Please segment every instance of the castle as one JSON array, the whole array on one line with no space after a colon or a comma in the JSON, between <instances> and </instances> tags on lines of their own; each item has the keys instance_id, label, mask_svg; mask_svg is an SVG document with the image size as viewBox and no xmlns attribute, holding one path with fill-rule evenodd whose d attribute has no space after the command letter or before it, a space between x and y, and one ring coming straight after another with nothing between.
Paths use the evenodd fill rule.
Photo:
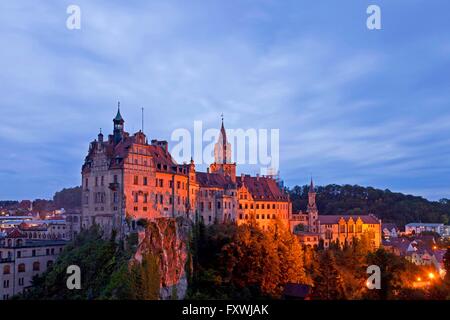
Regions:
<instances>
[{"instance_id":1,"label":"castle","mask_svg":"<svg viewBox=\"0 0 450 320\"><path fill-rule=\"evenodd\" d=\"M113 122L113 133L105 139L101 131L95 140L90 143L89 150L82 167L82 210L79 223L72 228L75 235L82 228L87 228L94 224L100 224L106 233L115 232L121 236L136 229L138 220L182 216L193 221L201 220L206 224L231 222L239 224L254 221L260 228L265 229L276 219L288 224L291 213L291 203L288 195L272 177L262 176L236 175L236 163L231 163L231 145L228 141L222 118L219 138L214 149L214 163L210 164L207 172L197 172L192 158L190 163L178 164L169 153L167 141L151 140L150 144L144 132L140 131L132 135L125 131L125 122L120 112L120 104Z\"/></svg>"},{"instance_id":2,"label":"castle","mask_svg":"<svg viewBox=\"0 0 450 320\"><path fill-rule=\"evenodd\" d=\"M292 212L292 205L288 193L270 176L236 175L236 163L232 163L231 145L228 141L223 119L218 140L214 148L214 161L205 173L197 171L193 159L189 163L177 164L170 154L167 141L151 140L150 144L142 129L132 135L125 131L124 122L119 105L116 116L113 120L113 133L105 140L102 133L91 143L82 168L82 211L79 218L73 216L72 230L73 236L83 228L88 228L94 224L99 224L108 235L113 231L121 237L136 230L139 219L173 218L182 216L192 221L202 221L207 225L215 223L254 223L265 231L276 220L290 227L291 231L297 235L303 244L312 246L321 244L325 249L333 243L341 245L348 244L363 234L368 234L372 247L378 247L381 243L381 220L372 215L319 215L316 203L316 194L312 179L308 194L308 203L306 212Z\"/></svg>"}]
</instances>

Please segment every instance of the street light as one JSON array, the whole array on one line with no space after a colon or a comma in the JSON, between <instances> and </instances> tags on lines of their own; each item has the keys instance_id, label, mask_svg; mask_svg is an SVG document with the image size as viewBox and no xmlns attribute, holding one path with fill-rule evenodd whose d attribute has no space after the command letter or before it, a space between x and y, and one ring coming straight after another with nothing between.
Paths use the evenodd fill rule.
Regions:
<instances>
[{"instance_id":1,"label":"street light","mask_svg":"<svg viewBox=\"0 0 450 320\"><path fill-rule=\"evenodd\" d=\"M435 277L434 273L430 272L428 275L428 276L432 281Z\"/></svg>"}]
</instances>

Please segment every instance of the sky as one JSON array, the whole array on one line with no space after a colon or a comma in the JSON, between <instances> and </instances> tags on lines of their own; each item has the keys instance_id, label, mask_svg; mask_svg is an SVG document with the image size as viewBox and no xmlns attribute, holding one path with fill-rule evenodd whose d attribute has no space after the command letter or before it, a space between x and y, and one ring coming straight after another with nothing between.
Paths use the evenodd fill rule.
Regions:
<instances>
[{"instance_id":1,"label":"sky","mask_svg":"<svg viewBox=\"0 0 450 320\"><path fill-rule=\"evenodd\" d=\"M434 200L450 196L450 21L448 17L450 2L443 0L350 0L346 1L254 0L167 0L135 1L95 0L47 1L4 0L0 5L0 200L49 198L58 190L80 184L82 164L91 140L96 138L100 127L105 134L110 134L119 99L127 131L133 133L141 128L141 107L145 108L145 133L151 138L169 140L177 127L193 130L194 121L203 121L204 128L219 128L222 112L227 128L280 129L280 174L287 186L307 184L312 175L317 184L357 184L422 196ZM66 27L67 6L77 4L81 10L81 30L71 30ZM372 3L381 8L381 31L366 28L367 8ZM247 165L238 167L238 172L257 173L258 166Z\"/></svg>"}]
</instances>

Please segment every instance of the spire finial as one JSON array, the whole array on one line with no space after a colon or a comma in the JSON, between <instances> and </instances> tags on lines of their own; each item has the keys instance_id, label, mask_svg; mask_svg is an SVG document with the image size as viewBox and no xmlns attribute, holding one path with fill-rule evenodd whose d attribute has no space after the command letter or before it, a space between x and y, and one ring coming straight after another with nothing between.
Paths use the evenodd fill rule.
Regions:
<instances>
[{"instance_id":1,"label":"spire finial","mask_svg":"<svg viewBox=\"0 0 450 320\"><path fill-rule=\"evenodd\" d=\"M100 134L102 134L102 128L100 128Z\"/></svg>"},{"instance_id":2,"label":"spire finial","mask_svg":"<svg viewBox=\"0 0 450 320\"><path fill-rule=\"evenodd\" d=\"M118 101L118 111L120 111L120 101Z\"/></svg>"},{"instance_id":3,"label":"spire finial","mask_svg":"<svg viewBox=\"0 0 450 320\"><path fill-rule=\"evenodd\" d=\"M314 185L312 176L311 174L311 178L309 192L314 192Z\"/></svg>"},{"instance_id":4,"label":"spire finial","mask_svg":"<svg viewBox=\"0 0 450 320\"><path fill-rule=\"evenodd\" d=\"M222 124L223 124L224 119L224 115L222 112L221 116Z\"/></svg>"}]
</instances>

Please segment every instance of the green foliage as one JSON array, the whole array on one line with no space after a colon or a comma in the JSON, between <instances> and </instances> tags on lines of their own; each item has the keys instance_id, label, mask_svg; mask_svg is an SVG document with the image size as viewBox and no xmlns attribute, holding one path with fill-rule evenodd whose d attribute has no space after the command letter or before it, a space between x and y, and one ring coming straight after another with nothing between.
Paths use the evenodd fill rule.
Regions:
<instances>
[{"instance_id":1,"label":"green foliage","mask_svg":"<svg viewBox=\"0 0 450 320\"><path fill-rule=\"evenodd\" d=\"M74 209L82 207L81 206L81 202L82 190L80 186L76 187L70 188L65 188L62 190L55 193L53 197L53 203L56 209L57 208Z\"/></svg>"},{"instance_id":2,"label":"green foliage","mask_svg":"<svg viewBox=\"0 0 450 320\"><path fill-rule=\"evenodd\" d=\"M307 281L303 264L303 251L296 237L291 234L285 227L279 227L276 222L271 231L263 231L251 225L244 225L238 226L230 224L222 225L214 225L207 227L200 225L194 227L195 232L192 245L194 252L194 273L189 288L188 297L194 299L246 299L262 297L280 297L284 285L289 282L301 283Z\"/></svg>"},{"instance_id":3,"label":"green foliage","mask_svg":"<svg viewBox=\"0 0 450 320\"><path fill-rule=\"evenodd\" d=\"M375 214L385 222L393 222L399 225L403 225L413 221L430 222L437 222L448 223L450 216L450 201L443 199L439 202L433 201L429 201L421 197L392 192L389 190L383 190L355 185L333 185L321 186L317 187L317 203L319 212L324 215L337 214L364 214L371 213ZM289 191L291 199L293 202L293 211L297 212L306 208L308 197L308 190L309 186L296 186Z\"/></svg>"},{"instance_id":4,"label":"green foliage","mask_svg":"<svg viewBox=\"0 0 450 320\"><path fill-rule=\"evenodd\" d=\"M116 242L114 238L105 240L99 228L95 226L82 232L60 255L56 263L40 276L34 278L32 289L17 298L21 299L56 300L67 299L74 300L97 299L158 299L160 282L159 263L156 258L150 254L143 257L142 264L129 262L133 252L132 247L124 248L123 244ZM81 290L69 290L66 285L67 277L66 270L69 265L76 265L80 267L81 273Z\"/></svg>"}]
</instances>

